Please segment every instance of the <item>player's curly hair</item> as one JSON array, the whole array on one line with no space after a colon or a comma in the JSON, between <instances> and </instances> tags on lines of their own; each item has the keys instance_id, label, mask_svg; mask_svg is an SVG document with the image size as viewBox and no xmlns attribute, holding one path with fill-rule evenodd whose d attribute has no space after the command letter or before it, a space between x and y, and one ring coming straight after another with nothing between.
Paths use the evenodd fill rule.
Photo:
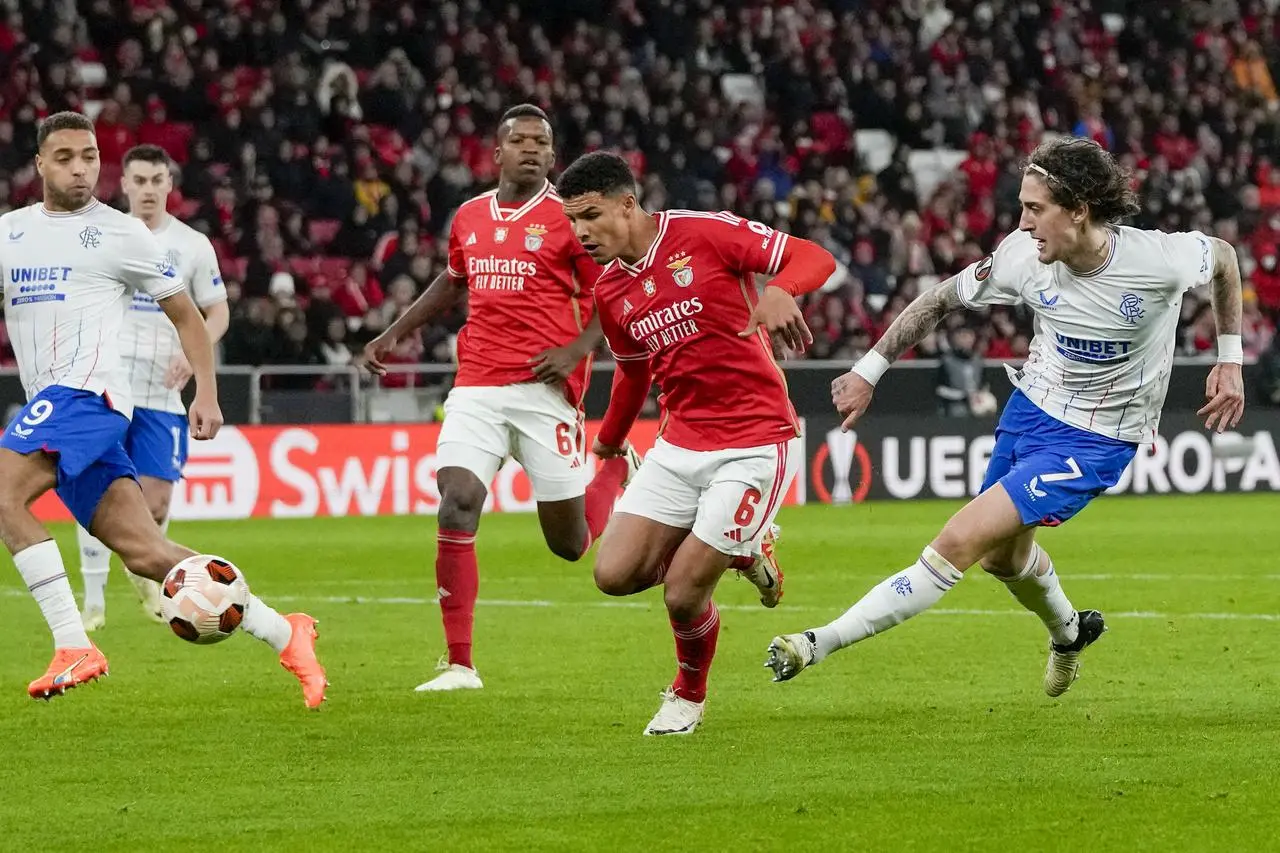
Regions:
<instances>
[{"instance_id":1,"label":"player's curly hair","mask_svg":"<svg viewBox=\"0 0 1280 853\"><path fill-rule=\"evenodd\" d=\"M80 113L72 111L62 111L50 115L40 122L37 132L37 149L42 149L48 137L54 133L65 130L78 130L93 133L95 129L92 120Z\"/></svg>"},{"instance_id":2,"label":"player's curly hair","mask_svg":"<svg viewBox=\"0 0 1280 853\"><path fill-rule=\"evenodd\" d=\"M1131 186L1131 174L1107 151L1090 138L1063 137L1043 142L1030 154L1023 173L1039 175L1047 184L1053 202L1071 210L1087 205L1090 218L1097 222L1116 223L1139 212L1137 197Z\"/></svg>"},{"instance_id":3,"label":"player's curly hair","mask_svg":"<svg viewBox=\"0 0 1280 853\"><path fill-rule=\"evenodd\" d=\"M636 191L635 179L626 161L616 154L602 151L596 151L580 156L562 173L557 183L557 191L563 200L595 192L606 196Z\"/></svg>"}]
</instances>

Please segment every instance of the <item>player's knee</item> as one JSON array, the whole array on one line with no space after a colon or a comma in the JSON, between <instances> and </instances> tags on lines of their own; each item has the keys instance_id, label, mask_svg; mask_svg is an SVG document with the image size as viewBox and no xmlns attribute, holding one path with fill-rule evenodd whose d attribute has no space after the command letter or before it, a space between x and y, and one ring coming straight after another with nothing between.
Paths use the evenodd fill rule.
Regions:
<instances>
[{"instance_id":1,"label":"player's knee","mask_svg":"<svg viewBox=\"0 0 1280 853\"><path fill-rule=\"evenodd\" d=\"M137 540L129 542L123 546L123 550L115 549L120 556L127 570L134 574L161 582L177 561L173 560L167 549L158 543Z\"/></svg>"},{"instance_id":2,"label":"player's knee","mask_svg":"<svg viewBox=\"0 0 1280 853\"><path fill-rule=\"evenodd\" d=\"M477 527L487 493L485 488L477 482L469 484L450 484L442 489L441 503L438 512L438 521L440 526L448 529L472 531Z\"/></svg>"},{"instance_id":3,"label":"player's knee","mask_svg":"<svg viewBox=\"0 0 1280 853\"><path fill-rule=\"evenodd\" d=\"M984 572L999 578L1013 578L1018 572L1008 551L990 552L979 561Z\"/></svg>"},{"instance_id":4,"label":"player's knee","mask_svg":"<svg viewBox=\"0 0 1280 853\"><path fill-rule=\"evenodd\" d=\"M157 526L162 526L169 515L171 503L171 498L167 495L147 495L148 510Z\"/></svg>"},{"instance_id":5,"label":"player's knee","mask_svg":"<svg viewBox=\"0 0 1280 853\"><path fill-rule=\"evenodd\" d=\"M635 592L634 569L630 560L617 559L610 550L603 549L598 552L593 570L593 579L598 589L606 595L615 596L626 596Z\"/></svg>"},{"instance_id":6,"label":"player's knee","mask_svg":"<svg viewBox=\"0 0 1280 853\"><path fill-rule=\"evenodd\" d=\"M554 555L568 562L577 562L584 554L582 546L585 540L585 535L579 538L576 545L572 543L572 537L555 536L547 538L547 545Z\"/></svg>"},{"instance_id":7,"label":"player's knee","mask_svg":"<svg viewBox=\"0 0 1280 853\"><path fill-rule=\"evenodd\" d=\"M970 537L950 522L930 544L930 547L954 566L960 572L966 571L984 556L981 550L975 547Z\"/></svg>"},{"instance_id":8,"label":"player's knee","mask_svg":"<svg viewBox=\"0 0 1280 853\"><path fill-rule=\"evenodd\" d=\"M707 604L702 599L701 591L683 584L668 582L664 587L664 602L671 620L677 622L691 622L704 612Z\"/></svg>"}]
</instances>

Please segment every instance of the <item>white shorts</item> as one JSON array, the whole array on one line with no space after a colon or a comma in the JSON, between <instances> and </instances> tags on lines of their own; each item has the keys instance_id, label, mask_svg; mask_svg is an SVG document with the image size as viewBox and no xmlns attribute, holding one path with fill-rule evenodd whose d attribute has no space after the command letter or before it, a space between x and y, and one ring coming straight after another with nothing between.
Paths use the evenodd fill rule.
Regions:
<instances>
[{"instance_id":1,"label":"white shorts","mask_svg":"<svg viewBox=\"0 0 1280 853\"><path fill-rule=\"evenodd\" d=\"M803 459L803 446L799 436L777 444L757 447L712 451L694 451L680 448L659 438L615 507L615 511L641 516L667 525L691 530L697 538L726 555L741 556L759 553L759 543L779 509Z\"/></svg>"},{"instance_id":2,"label":"white shorts","mask_svg":"<svg viewBox=\"0 0 1280 853\"><path fill-rule=\"evenodd\" d=\"M526 383L497 387L454 387L444 402L445 417L437 443L437 468L458 467L471 471L488 488L509 455L519 462L529 478L535 501L550 502L570 499L584 495L589 469L585 462L585 437L582 414L552 387L541 383Z\"/></svg>"}]
</instances>

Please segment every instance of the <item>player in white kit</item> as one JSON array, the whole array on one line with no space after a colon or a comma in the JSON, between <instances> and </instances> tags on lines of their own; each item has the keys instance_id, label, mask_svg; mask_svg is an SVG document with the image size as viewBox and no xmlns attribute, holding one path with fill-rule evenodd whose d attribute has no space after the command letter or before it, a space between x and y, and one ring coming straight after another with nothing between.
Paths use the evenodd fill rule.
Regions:
<instances>
[{"instance_id":1,"label":"player in white kit","mask_svg":"<svg viewBox=\"0 0 1280 853\"><path fill-rule=\"evenodd\" d=\"M81 114L61 111L44 120L38 129L36 167L43 180L43 202L0 216L0 265L5 319L29 401L0 436L0 535L54 635L55 655L46 672L27 687L32 698L48 698L107 674L107 658L87 639L56 543L29 508L36 499L53 488L78 522L120 556L129 570L160 581L174 565L195 553L166 539L150 516L124 443L133 407L128 377L121 360L120 335L134 290L151 295L173 323L197 381L196 395L189 411L191 435L197 439L213 438L221 425L211 347L202 317L157 241L142 222L97 201L93 195L101 167L92 122ZM315 655L315 620L305 614L280 615L252 594L241 624L247 632L279 651L281 664L300 680L308 707L317 707L324 698L325 675Z\"/></svg>"},{"instance_id":2,"label":"player in white kit","mask_svg":"<svg viewBox=\"0 0 1280 853\"><path fill-rule=\"evenodd\" d=\"M183 352L176 329L153 297L136 290L127 313L119 351L130 379L134 410L124 445L133 463L151 516L163 531L167 530L174 485L181 477L188 454L188 422L180 392L192 376L191 366ZM168 214L165 203L173 187L172 164L166 152L156 145L138 145L124 155L122 184L131 215L143 221L165 251L166 261L175 268L202 313L211 342L216 344L226 332L230 318L227 298L214 248L207 237ZM105 592L111 552L81 526L77 530L85 594L82 620L86 631L92 632L105 626ZM159 584L149 578L126 572L138 593L145 612L156 621L162 621Z\"/></svg>"},{"instance_id":3,"label":"player in white kit","mask_svg":"<svg viewBox=\"0 0 1280 853\"><path fill-rule=\"evenodd\" d=\"M837 650L884 631L934 605L976 563L1003 581L1021 604L1041 618L1051 635L1044 688L1049 697L1063 694L1078 675L1080 653L1106 630L1098 611L1076 611L1065 596L1050 558L1034 540L1037 527L1061 525L1119 480L1140 444L1153 442L1167 390L1183 293L1191 288L1212 283L1212 303L1218 331L1218 360L1207 380L1206 427L1220 431L1236 426L1243 413L1240 270L1232 246L1198 232L1166 233L1114 225L1138 209L1127 175L1107 152L1088 139L1060 139L1042 144L1031 156L1022 181L1020 230L1006 237L993 253L921 296L898 317L872 351L833 384L833 399L847 429L867 410L875 384L893 360L923 339L947 313L962 307L1026 305L1035 313L1035 333L1029 357L1021 371L1008 368L1015 390L1003 412L981 494L954 515L913 564L883 581L838 619L823 627L773 638L766 663L777 681L787 680Z\"/></svg>"}]
</instances>

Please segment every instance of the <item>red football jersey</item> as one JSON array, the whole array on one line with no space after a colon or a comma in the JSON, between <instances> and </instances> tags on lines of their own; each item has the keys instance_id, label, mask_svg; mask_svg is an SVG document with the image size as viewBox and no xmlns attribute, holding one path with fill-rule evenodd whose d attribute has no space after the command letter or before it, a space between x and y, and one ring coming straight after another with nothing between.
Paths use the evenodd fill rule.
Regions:
<instances>
[{"instance_id":1,"label":"red football jersey","mask_svg":"<svg viewBox=\"0 0 1280 853\"><path fill-rule=\"evenodd\" d=\"M499 206L495 189L467 201L456 212L449 233L448 275L468 282L469 315L459 335L457 386L502 386L536 381L528 360L548 348L566 345L576 338L591 318L594 285L601 269L583 249L563 211L562 203L549 180L538 194L518 208ZM566 394L573 405L580 404L589 376L591 359L584 359L567 382Z\"/></svg>"},{"instance_id":2,"label":"red football jersey","mask_svg":"<svg viewBox=\"0 0 1280 853\"><path fill-rule=\"evenodd\" d=\"M658 234L648 253L633 266L616 259L605 267L596 285L596 303L605 335L616 360L649 359L652 374L661 389L662 437L678 447L700 451L771 445L799 434L799 421L789 399L784 374L774 359L767 333L762 329L748 339L740 336L758 299L753 273L777 274L789 236L784 233L730 214L672 210L657 214Z\"/></svg>"}]
</instances>

